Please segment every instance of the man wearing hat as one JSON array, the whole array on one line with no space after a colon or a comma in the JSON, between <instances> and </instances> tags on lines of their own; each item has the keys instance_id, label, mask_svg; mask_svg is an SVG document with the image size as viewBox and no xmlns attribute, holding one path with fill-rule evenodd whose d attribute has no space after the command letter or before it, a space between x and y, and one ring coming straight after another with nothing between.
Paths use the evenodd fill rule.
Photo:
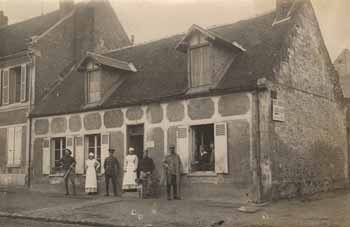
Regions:
<instances>
[{"instance_id":1,"label":"man wearing hat","mask_svg":"<svg viewBox=\"0 0 350 227\"><path fill-rule=\"evenodd\" d=\"M117 187L116 183L117 173L119 166L118 160L113 156L113 154L115 150L113 149L109 149L109 156L105 159L104 164L105 175L106 193L106 194L104 195L109 196L109 182L111 179L112 183L114 196L117 196Z\"/></svg>"},{"instance_id":2,"label":"man wearing hat","mask_svg":"<svg viewBox=\"0 0 350 227\"><path fill-rule=\"evenodd\" d=\"M180 199L179 195L180 189L181 166L181 162L180 157L176 154L174 145L170 145L169 148L170 152L169 153L165 158L163 162L163 165L166 179L167 195L168 200L171 200L171 188L173 189L173 193L174 199L178 200Z\"/></svg>"},{"instance_id":3,"label":"man wearing hat","mask_svg":"<svg viewBox=\"0 0 350 227\"><path fill-rule=\"evenodd\" d=\"M68 182L70 181L72 185L73 191L73 195L76 195L75 182L75 175L74 171L76 163L75 159L71 156L72 152L70 149L65 149L65 154L60 161L59 161L65 173L64 174L64 180L66 191L66 195L69 195L69 187Z\"/></svg>"}]
</instances>

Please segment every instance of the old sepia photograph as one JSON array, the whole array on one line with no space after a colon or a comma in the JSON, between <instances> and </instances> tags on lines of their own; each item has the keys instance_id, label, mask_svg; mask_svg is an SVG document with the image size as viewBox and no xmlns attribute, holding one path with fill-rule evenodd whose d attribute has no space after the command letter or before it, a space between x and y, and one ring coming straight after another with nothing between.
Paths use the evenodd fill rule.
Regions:
<instances>
[{"instance_id":1,"label":"old sepia photograph","mask_svg":"<svg viewBox=\"0 0 350 227\"><path fill-rule=\"evenodd\" d=\"M0 0L0 227L350 227L350 0Z\"/></svg>"}]
</instances>

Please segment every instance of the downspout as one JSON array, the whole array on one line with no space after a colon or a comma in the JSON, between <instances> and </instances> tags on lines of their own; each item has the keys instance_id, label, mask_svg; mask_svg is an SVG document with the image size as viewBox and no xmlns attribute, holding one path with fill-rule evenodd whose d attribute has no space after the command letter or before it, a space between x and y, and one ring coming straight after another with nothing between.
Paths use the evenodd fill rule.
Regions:
<instances>
[{"instance_id":1,"label":"downspout","mask_svg":"<svg viewBox=\"0 0 350 227\"><path fill-rule=\"evenodd\" d=\"M30 79L29 84L30 82L29 89L29 106L28 113L29 129L28 138L29 142L28 153L28 176L27 187L30 188L31 186L31 180L32 156L32 118L31 114L32 110L32 107L34 103L33 96L33 91L35 88L35 83L32 81L35 81L36 67L35 54L33 53L31 53L30 57L32 60L32 66L30 75Z\"/></svg>"},{"instance_id":2,"label":"downspout","mask_svg":"<svg viewBox=\"0 0 350 227\"><path fill-rule=\"evenodd\" d=\"M266 82L266 78L262 78L257 80L256 94L257 98L256 98L257 124L257 140L255 158L256 156L256 165L257 185L257 203L262 203L262 190L263 186L262 185L261 156L261 129L260 131L261 126L260 113L261 113L260 104L260 91L261 89L265 89L267 87Z\"/></svg>"},{"instance_id":3,"label":"downspout","mask_svg":"<svg viewBox=\"0 0 350 227\"><path fill-rule=\"evenodd\" d=\"M257 87L256 92L256 99L257 123L257 140L255 156L256 162L257 188L257 203L261 203L262 199L261 198L262 185L261 174L260 157L261 143L261 139L260 120L260 96L259 98L260 93L260 89L261 88Z\"/></svg>"}]
</instances>

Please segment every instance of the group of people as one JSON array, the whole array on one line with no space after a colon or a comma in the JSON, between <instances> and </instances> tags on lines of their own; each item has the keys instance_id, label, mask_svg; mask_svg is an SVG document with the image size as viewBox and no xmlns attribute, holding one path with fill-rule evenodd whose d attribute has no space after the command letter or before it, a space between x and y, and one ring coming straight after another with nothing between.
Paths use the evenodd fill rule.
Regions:
<instances>
[{"instance_id":1,"label":"group of people","mask_svg":"<svg viewBox=\"0 0 350 227\"><path fill-rule=\"evenodd\" d=\"M122 186L122 190L132 190L137 189L140 184L142 184L146 196L151 196L154 191L154 172L155 168L154 161L149 156L147 148L144 152L143 156L140 160L136 154L134 148L130 147L128 151L128 155L125 157L123 181ZM179 192L181 168L181 163L180 158L175 151L175 146L171 145L169 148L169 153L163 161L163 166L165 181L167 188L167 199L180 199ZM109 196L109 187L111 181L112 183L114 197L117 196L117 180L119 168L119 163L117 159L114 155L115 149L109 149L109 155L103 162L106 191L106 196ZM90 195L97 194L97 173L100 168L100 164L93 153L89 153L88 158L85 164L86 171L85 186L85 192ZM64 180L66 191L66 195L69 195L69 183L70 181L73 189L73 195L76 195L75 182L75 168L76 162L72 155L72 151L66 148L64 157L60 161L62 167L64 171ZM171 191L173 192L173 196L171 196Z\"/></svg>"}]
</instances>

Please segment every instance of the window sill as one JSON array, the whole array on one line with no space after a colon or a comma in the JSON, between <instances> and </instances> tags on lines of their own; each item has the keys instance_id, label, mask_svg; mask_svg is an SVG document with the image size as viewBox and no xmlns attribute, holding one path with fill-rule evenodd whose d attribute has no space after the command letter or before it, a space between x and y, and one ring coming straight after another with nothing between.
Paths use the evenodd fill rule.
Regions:
<instances>
[{"instance_id":1,"label":"window sill","mask_svg":"<svg viewBox=\"0 0 350 227\"><path fill-rule=\"evenodd\" d=\"M216 177L217 175L218 174L212 171L196 171L198 172L193 172L188 174L189 177Z\"/></svg>"},{"instance_id":2,"label":"window sill","mask_svg":"<svg viewBox=\"0 0 350 227\"><path fill-rule=\"evenodd\" d=\"M27 107L28 107L29 103L28 101L24 102L21 102L9 104L3 104L0 106L0 110L17 109L21 109Z\"/></svg>"},{"instance_id":3,"label":"window sill","mask_svg":"<svg viewBox=\"0 0 350 227\"><path fill-rule=\"evenodd\" d=\"M6 167L9 168L20 168L21 166L21 164L7 164Z\"/></svg>"}]
</instances>

